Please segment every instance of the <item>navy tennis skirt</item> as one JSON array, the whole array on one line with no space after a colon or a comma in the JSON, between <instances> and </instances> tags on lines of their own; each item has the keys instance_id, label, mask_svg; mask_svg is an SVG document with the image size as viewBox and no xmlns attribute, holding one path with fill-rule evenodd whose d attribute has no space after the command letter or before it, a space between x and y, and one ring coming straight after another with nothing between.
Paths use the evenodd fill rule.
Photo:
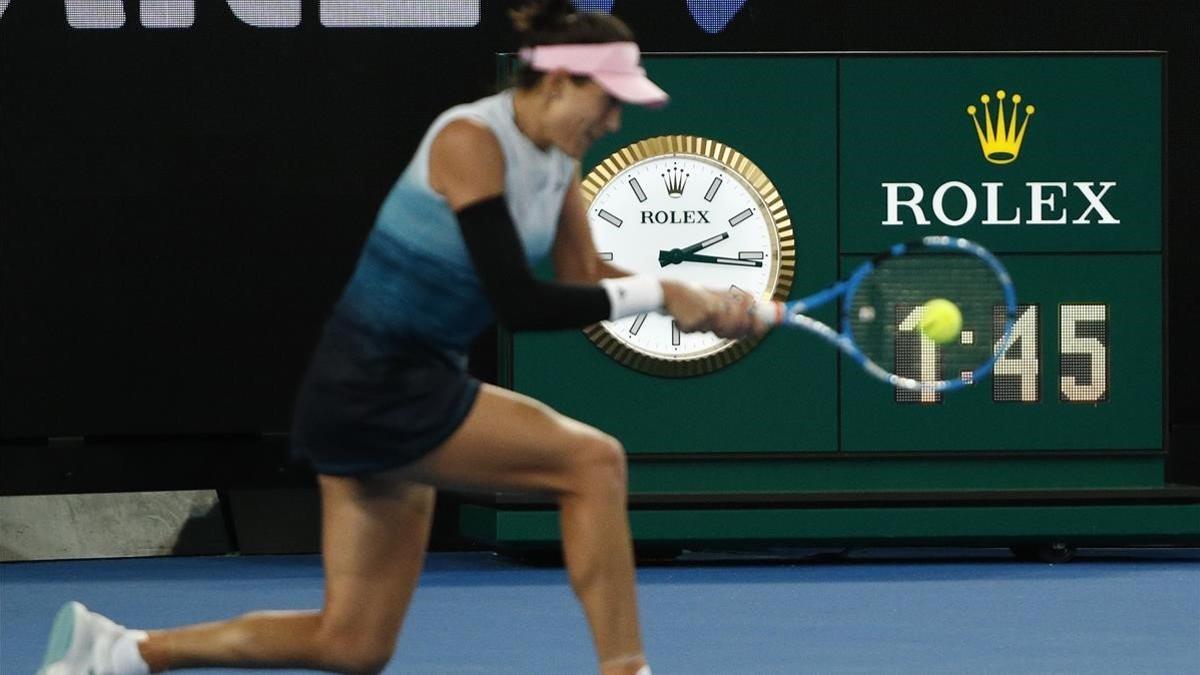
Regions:
<instances>
[{"instance_id":1,"label":"navy tennis skirt","mask_svg":"<svg viewBox=\"0 0 1200 675\"><path fill-rule=\"evenodd\" d=\"M401 341L376 333L335 313L327 322L296 397L291 438L292 456L308 461L318 473L337 475L369 474L399 467L421 458L439 446L462 424L477 396L480 383L465 371L465 358L415 341Z\"/></svg>"}]
</instances>

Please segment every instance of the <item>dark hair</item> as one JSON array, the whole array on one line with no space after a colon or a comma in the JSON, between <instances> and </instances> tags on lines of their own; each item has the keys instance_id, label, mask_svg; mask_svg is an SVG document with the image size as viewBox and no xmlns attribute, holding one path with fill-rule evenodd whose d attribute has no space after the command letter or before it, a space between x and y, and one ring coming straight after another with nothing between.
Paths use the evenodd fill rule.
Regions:
<instances>
[{"instance_id":1,"label":"dark hair","mask_svg":"<svg viewBox=\"0 0 1200 675\"><path fill-rule=\"evenodd\" d=\"M611 42L634 41L634 34L621 20L610 15L596 12L576 12L569 0L527 0L509 12L521 47L558 44L602 43ZM513 77L513 81L518 88L526 89L537 85L545 74L531 69L523 63ZM586 76L576 76L576 80L587 80Z\"/></svg>"}]
</instances>

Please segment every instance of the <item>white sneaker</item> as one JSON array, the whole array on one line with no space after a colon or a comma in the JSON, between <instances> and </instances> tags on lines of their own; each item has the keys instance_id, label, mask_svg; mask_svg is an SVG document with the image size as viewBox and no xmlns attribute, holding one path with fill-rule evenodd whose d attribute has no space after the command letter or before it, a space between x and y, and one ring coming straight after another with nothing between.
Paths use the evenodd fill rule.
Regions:
<instances>
[{"instance_id":1,"label":"white sneaker","mask_svg":"<svg viewBox=\"0 0 1200 675\"><path fill-rule=\"evenodd\" d=\"M42 668L38 671L38 675L121 675L114 666L113 647L117 640L125 634L133 632L101 615L90 611L78 601L67 602L59 611L53 624Z\"/></svg>"}]
</instances>

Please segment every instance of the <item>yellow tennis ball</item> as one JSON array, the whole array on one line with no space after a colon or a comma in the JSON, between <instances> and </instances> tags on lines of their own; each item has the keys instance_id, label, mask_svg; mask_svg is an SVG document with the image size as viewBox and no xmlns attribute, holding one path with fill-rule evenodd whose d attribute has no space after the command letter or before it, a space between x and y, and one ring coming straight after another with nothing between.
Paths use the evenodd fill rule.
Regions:
<instances>
[{"instance_id":1,"label":"yellow tennis ball","mask_svg":"<svg viewBox=\"0 0 1200 675\"><path fill-rule=\"evenodd\" d=\"M958 307L952 302L943 298L935 298L925 303L919 324L920 331L939 345L951 342L957 339L961 331L962 325L962 316Z\"/></svg>"}]
</instances>

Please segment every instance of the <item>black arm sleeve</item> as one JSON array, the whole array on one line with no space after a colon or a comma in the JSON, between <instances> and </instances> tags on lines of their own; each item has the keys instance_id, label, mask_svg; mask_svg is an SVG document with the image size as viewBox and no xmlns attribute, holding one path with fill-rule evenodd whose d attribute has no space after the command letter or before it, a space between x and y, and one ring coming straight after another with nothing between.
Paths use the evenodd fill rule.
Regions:
<instances>
[{"instance_id":1,"label":"black arm sleeve","mask_svg":"<svg viewBox=\"0 0 1200 675\"><path fill-rule=\"evenodd\" d=\"M498 321L511 330L543 330L580 328L610 317L611 308L607 293L599 286L540 281L534 276L529 266L503 196L497 196L468 206L456 213L468 252L473 262L484 292L493 305Z\"/></svg>"}]
</instances>

